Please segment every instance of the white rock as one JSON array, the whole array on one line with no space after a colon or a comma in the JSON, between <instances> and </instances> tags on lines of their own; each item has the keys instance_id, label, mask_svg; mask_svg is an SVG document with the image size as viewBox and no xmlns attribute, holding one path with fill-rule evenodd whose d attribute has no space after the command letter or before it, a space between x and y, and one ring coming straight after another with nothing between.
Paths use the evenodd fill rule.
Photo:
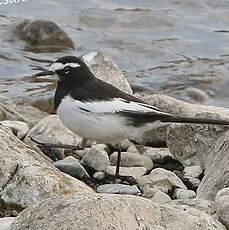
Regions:
<instances>
[{"instance_id":1,"label":"white rock","mask_svg":"<svg viewBox=\"0 0 229 230\"><path fill-rule=\"evenodd\" d=\"M150 174L137 179L138 184L139 182L140 187L144 188L147 184L150 188L156 188L163 192L167 194L175 188L181 188L187 190L186 186L183 183L179 177L177 177L177 175L170 171L166 170L162 168L155 168L157 169L153 169Z\"/></svg>"},{"instance_id":2,"label":"white rock","mask_svg":"<svg viewBox=\"0 0 229 230\"><path fill-rule=\"evenodd\" d=\"M173 198L178 199L191 199L196 197L196 193L194 191L185 189L175 189L173 196Z\"/></svg>"},{"instance_id":3,"label":"white rock","mask_svg":"<svg viewBox=\"0 0 229 230\"><path fill-rule=\"evenodd\" d=\"M9 230L10 228L10 226L12 223L16 218L14 217L3 217L5 218L0 218L0 230Z\"/></svg>"},{"instance_id":4,"label":"white rock","mask_svg":"<svg viewBox=\"0 0 229 230\"><path fill-rule=\"evenodd\" d=\"M36 152L22 142L16 137L12 133L8 128L3 126L0 130L0 150L1 154L0 163L0 193L1 201L6 207L9 206L17 207L21 210L46 198L56 196L63 196L67 194L82 192L93 192L93 190L85 184L78 180L59 171L40 154Z\"/></svg>"},{"instance_id":5,"label":"white rock","mask_svg":"<svg viewBox=\"0 0 229 230\"><path fill-rule=\"evenodd\" d=\"M218 220L203 212L187 206L171 205L165 204L161 205L144 198L130 195L98 194L91 195L87 194L82 194L76 196L58 197L45 200L24 210L17 218L9 230L20 230L25 226L29 229L43 230L45 225L46 229L59 229L66 229L70 230L81 229L96 230L119 229L131 230L136 229L165 230L207 230L227 230Z\"/></svg>"},{"instance_id":6,"label":"white rock","mask_svg":"<svg viewBox=\"0 0 229 230\"><path fill-rule=\"evenodd\" d=\"M195 165L197 166L193 166L185 167L183 171L184 173L184 177L190 177L199 178L199 177L202 173L203 171L200 165Z\"/></svg>"},{"instance_id":7,"label":"white rock","mask_svg":"<svg viewBox=\"0 0 229 230\"><path fill-rule=\"evenodd\" d=\"M0 123L5 126L11 129L14 134L20 139L22 140L27 134L29 132L29 128L30 129L28 124L24 122L20 121L16 121L4 120L5 121L1 121Z\"/></svg>"},{"instance_id":8,"label":"white rock","mask_svg":"<svg viewBox=\"0 0 229 230\"><path fill-rule=\"evenodd\" d=\"M100 185L97 187L97 191L98 193L102 193L119 194L126 194L133 195L140 194L140 190L138 189L136 185L131 185L133 186L121 184L102 184L104 185Z\"/></svg>"},{"instance_id":9,"label":"white rock","mask_svg":"<svg viewBox=\"0 0 229 230\"><path fill-rule=\"evenodd\" d=\"M156 203L164 204L170 202L171 200L171 198L166 194L162 192L158 189L154 188L145 188L143 194L145 198L149 198L152 201Z\"/></svg>"}]
</instances>

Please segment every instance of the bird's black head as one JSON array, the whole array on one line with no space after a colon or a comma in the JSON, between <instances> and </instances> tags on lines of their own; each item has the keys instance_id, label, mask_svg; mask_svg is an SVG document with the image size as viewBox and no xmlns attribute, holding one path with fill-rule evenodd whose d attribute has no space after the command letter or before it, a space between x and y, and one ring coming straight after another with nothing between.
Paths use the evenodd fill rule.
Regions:
<instances>
[{"instance_id":1,"label":"bird's black head","mask_svg":"<svg viewBox=\"0 0 229 230\"><path fill-rule=\"evenodd\" d=\"M51 66L50 70L56 73L58 77L58 81L68 83L72 83L76 81L77 81L78 84L90 78L91 74L91 73L88 67L87 66L81 59L74 56L65 56L56 60Z\"/></svg>"}]
</instances>

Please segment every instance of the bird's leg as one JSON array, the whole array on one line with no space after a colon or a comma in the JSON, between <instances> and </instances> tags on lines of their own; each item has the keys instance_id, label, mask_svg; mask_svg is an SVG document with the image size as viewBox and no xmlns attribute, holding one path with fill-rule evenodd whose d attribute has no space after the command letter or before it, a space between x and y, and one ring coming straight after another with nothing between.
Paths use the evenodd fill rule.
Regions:
<instances>
[{"instance_id":1,"label":"bird's leg","mask_svg":"<svg viewBox=\"0 0 229 230\"><path fill-rule=\"evenodd\" d=\"M119 172L121 157L121 146L122 145L118 144L118 151L116 165L116 169L115 174L113 179L113 183L116 183L117 178L119 178Z\"/></svg>"}]
</instances>

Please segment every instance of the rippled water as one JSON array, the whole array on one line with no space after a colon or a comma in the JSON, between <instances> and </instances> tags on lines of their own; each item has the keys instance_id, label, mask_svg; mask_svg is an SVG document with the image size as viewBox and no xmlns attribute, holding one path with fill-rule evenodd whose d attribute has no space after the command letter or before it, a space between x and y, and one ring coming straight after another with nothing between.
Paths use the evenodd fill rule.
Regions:
<instances>
[{"instance_id":1,"label":"rippled water","mask_svg":"<svg viewBox=\"0 0 229 230\"><path fill-rule=\"evenodd\" d=\"M35 79L31 76L36 72L31 69L30 64L43 65L42 60L53 60L57 57L69 54L80 55L92 51L101 51L112 56L122 70L126 72L128 81L133 85L135 89L146 88L151 89L155 92L166 93L186 100L197 101L188 94L187 87L199 88L208 96L200 102L207 104L213 104L229 107L228 98L228 92L229 30L228 26L229 18L229 0L162 0L158 1L152 0L129 0L123 1L111 0L107 1L101 0L67 0L63 1L57 0L41 1L30 0L16 4L0 5L0 91L1 95L12 97L21 103L36 100L41 100L51 95L54 87L53 82L49 79ZM30 51L24 51L21 42L7 39L11 25L24 19L48 19L57 23L70 35L78 49L73 51L52 53L37 53Z\"/></svg>"}]
</instances>

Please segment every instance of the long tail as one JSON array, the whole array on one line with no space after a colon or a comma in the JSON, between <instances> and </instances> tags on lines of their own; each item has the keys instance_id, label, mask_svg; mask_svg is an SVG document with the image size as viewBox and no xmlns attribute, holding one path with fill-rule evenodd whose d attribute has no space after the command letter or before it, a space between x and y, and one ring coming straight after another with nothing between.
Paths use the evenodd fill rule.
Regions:
<instances>
[{"instance_id":1,"label":"long tail","mask_svg":"<svg viewBox=\"0 0 229 230\"><path fill-rule=\"evenodd\" d=\"M181 123L186 123L203 124L208 124L225 125L229 125L229 120L213 119L202 118L198 118L182 117L171 116L167 117L163 117L159 120L162 122L166 122Z\"/></svg>"}]
</instances>

